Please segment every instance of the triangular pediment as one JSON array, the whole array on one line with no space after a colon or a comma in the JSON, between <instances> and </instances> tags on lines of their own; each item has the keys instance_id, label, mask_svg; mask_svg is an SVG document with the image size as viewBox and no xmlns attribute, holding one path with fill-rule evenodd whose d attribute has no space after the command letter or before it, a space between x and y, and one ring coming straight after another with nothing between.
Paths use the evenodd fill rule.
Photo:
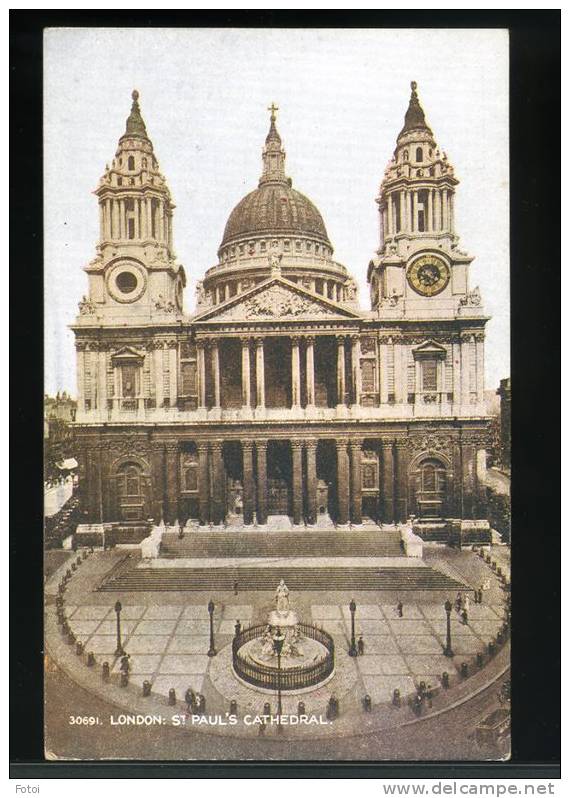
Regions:
<instances>
[{"instance_id":1,"label":"triangular pediment","mask_svg":"<svg viewBox=\"0 0 570 798\"><path fill-rule=\"evenodd\" d=\"M340 304L313 293L286 279L276 277L264 281L245 293L230 299L201 313L194 321L199 322L272 320L333 318L340 319L359 318L360 314Z\"/></svg>"},{"instance_id":2,"label":"triangular pediment","mask_svg":"<svg viewBox=\"0 0 570 798\"><path fill-rule=\"evenodd\" d=\"M139 361L144 359L144 354L129 346L125 346L113 353L112 358L113 360L134 361Z\"/></svg>"},{"instance_id":3,"label":"triangular pediment","mask_svg":"<svg viewBox=\"0 0 570 798\"><path fill-rule=\"evenodd\" d=\"M446 356L446 348L433 340L429 339L413 349L414 356L421 356L444 357Z\"/></svg>"}]
</instances>

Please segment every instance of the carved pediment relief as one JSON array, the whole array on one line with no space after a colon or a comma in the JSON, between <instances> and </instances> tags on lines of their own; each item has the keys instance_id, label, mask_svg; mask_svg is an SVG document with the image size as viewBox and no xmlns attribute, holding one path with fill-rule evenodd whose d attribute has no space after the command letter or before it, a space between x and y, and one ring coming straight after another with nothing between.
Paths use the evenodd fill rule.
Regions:
<instances>
[{"instance_id":1,"label":"carved pediment relief","mask_svg":"<svg viewBox=\"0 0 570 798\"><path fill-rule=\"evenodd\" d=\"M113 354L112 357L113 362L120 361L124 363L140 363L144 358L144 354L129 346L124 346Z\"/></svg>"},{"instance_id":2,"label":"carved pediment relief","mask_svg":"<svg viewBox=\"0 0 570 798\"><path fill-rule=\"evenodd\" d=\"M434 357L445 358L446 354L446 348L433 340L428 340L413 349L413 356L417 358L426 357Z\"/></svg>"},{"instance_id":3,"label":"carved pediment relief","mask_svg":"<svg viewBox=\"0 0 570 798\"><path fill-rule=\"evenodd\" d=\"M275 279L260 285L248 292L206 312L195 320L200 321L236 320L234 321L271 320L289 318L299 319L320 317L339 318L357 318L357 314L335 303L315 295L294 284L279 279Z\"/></svg>"}]
</instances>

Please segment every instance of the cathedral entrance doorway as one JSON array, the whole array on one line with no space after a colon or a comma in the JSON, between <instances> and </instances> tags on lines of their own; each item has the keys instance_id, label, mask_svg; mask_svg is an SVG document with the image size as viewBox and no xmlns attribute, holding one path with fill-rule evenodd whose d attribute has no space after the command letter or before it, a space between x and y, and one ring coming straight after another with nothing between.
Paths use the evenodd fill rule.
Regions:
<instances>
[{"instance_id":1,"label":"cathedral entrance doorway","mask_svg":"<svg viewBox=\"0 0 570 798\"><path fill-rule=\"evenodd\" d=\"M333 441L319 441L317 447L316 463L317 479L317 516L329 516L332 520L336 515L336 493L335 489L336 481L336 455L335 446Z\"/></svg>"},{"instance_id":2,"label":"cathedral entrance doorway","mask_svg":"<svg viewBox=\"0 0 570 798\"><path fill-rule=\"evenodd\" d=\"M267 481L268 515L289 515L291 511L291 503L292 467L290 446L288 442L273 441L268 444L267 457Z\"/></svg>"},{"instance_id":3,"label":"cathedral entrance doorway","mask_svg":"<svg viewBox=\"0 0 570 798\"><path fill-rule=\"evenodd\" d=\"M223 452L224 466L226 481L226 488L225 492L226 502L226 511L227 517L243 516L243 461L240 442L225 442Z\"/></svg>"},{"instance_id":4,"label":"cathedral entrance doorway","mask_svg":"<svg viewBox=\"0 0 570 798\"><path fill-rule=\"evenodd\" d=\"M118 467L116 477L116 482L119 516L121 522L133 522L146 520L150 513L148 498L148 477L139 463L128 461Z\"/></svg>"}]
</instances>

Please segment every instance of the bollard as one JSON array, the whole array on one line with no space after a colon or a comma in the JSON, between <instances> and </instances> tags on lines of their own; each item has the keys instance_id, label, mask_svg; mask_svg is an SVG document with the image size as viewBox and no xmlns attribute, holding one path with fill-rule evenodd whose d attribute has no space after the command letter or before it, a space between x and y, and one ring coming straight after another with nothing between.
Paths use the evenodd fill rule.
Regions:
<instances>
[{"instance_id":1,"label":"bollard","mask_svg":"<svg viewBox=\"0 0 570 798\"><path fill-rule=\"evenodd\" d=\"M232 715L236 716L238 710L237 706L237 702L235 699L230 701L230 707L229 711L230 715Z\"/></svg>"},{"instance_id":2,"label":"bollard","mask_svg":"<svg viewBox=\"0 0 570 798\"><path fill-rule=\"evenodd\" d=\"M495 655L496 651L496 645L494 641L491 641L488 645L488 649L489 657L493 657Z\"/></svg>"},{"instance_id":3,"label":"bollard","mask_svg":"<svg viewBox=\"0 0 570 798\"><path fill-rule=\"evenodd\" d=\"M372 703L370 695L366 694L364 697L362 702L364 711L367 712L371 712L372 708Z\"/></svg>"},{"instance_id":4,"label":"bollard","mask_svg":"<svg viewBox=\"0 0 570 798\"><path fill-rule=\"evenodd\" d=\"M477 653L476 658L476 662L477 666L479 669L483 667L484 658L482 653Z\"/></svg>"},{"instance_id":5,"label":"bollard","mask_svg":"<svg viewBox=\"0 0 570 798\"><path fill-rule=\"evenodd\" d=\"M417 690L420 695L424 695L426 691L426 682L424 681L420 681L419 688L418 686Z\"/></svg>"},{"instance_id":6,"label":"bollard","mask_svg":"<svg viewBox=\"0 0 570 798\"><path fill-rule=\"evenodd\" d=\"M445 671L445 672L442 673L442 684L443 688L447 690L449 687L449 673Z\"/></svg>"},{"instance_id":7,"label":"bollard","mask_svg":"<svg viewBox=\"0 0 570 798\"><path fill-rule=\"evenodd\" d=\"M464 661L461 665L460 669L461 677L463 678L467 678L469 674L468 673L468 664Z\"/></svg>"},{"instance_id":8,"label":"bollard","mask_svg":"<svg viewBox=\"0 0 570 798\"><path fill-rule=\"evenodd\" d=\"M173 706L176 704L176 692L174 688L170 688L169 690L168 697L168 705Z\"/></svg>"},{"instance_id":9,"label":"bollard","mask_svg":"<svg viewBox=\"0 0 570 798\"><path fill-rule=\"evenodd\" d=\"M69 629L67 642L72 645L75 643L76 639L74 633L70 630Z\"/></svg>"},{"instance_id":10,"label":"bollard","mask_svg":"<svg viewBox=\"0 0 570 798\"><path fill-rule=\"evenodd\" d=\"M497 576L502 579L503 574L502 573L502 569L501 567L497 567Z\"/></svg>"},{"instance_id":11,"label":"bollard","mask_svg":"<svg viewBox=\"0 0 570 798\"><path fill-rule=\"evenodd\" d=\"M142 686L142 697L146 697L150 696L151 692L151 684L148 680L144 680Z\"/></svg>"},{"instance_id":12,"label":"bollard","mask_svg":"<svg viewBox=\"0 0 570 798\"><path fill-rule=\"evenodd\" d=\"M492 563L491 562L491 557L488 553L485 557L485 562L488 564Z\"/></svg>"},{"instance_id":13,"label":"bollard","mask_svg":"<svg viewBox=\"0 0 570 798\"><path fill-rule=\"evenodd\" d=\"M497 641L497 645L500 646L503 644L504 640L503 632L500 629L499 632L498 631L496 639Z\"/></svg>"},{"instance_id":14,"label":"bollard","mask_svg":"<svg viewBox=\"0 0 570 798\"><path fill-rule=\"evenodd\" d=\"M271 714L271 707L269 702L265 702L263 708L263 714L267 716L270 716Z\"/></svg>"},{"instance_id":15,"label":"bollard","mask_svg":"<svg viewBox=\"0 0 570 798\"><path fill-rule=\"evenodd\" d=\"M128 672L122 671L120 674L120 687L126 687L128 686L129 678Z\"/></svg>"},{"instance_id":16,"label":"bollard","mask_svg":"<svg viewBox=\"0 0 570 798\"><path fill-rule=\"evenodd\" d=\"M105 682L109 681L110 675L110 668L109 664L106 660L102 666L102 678Z\"/></svg>"},{"instance_id":17,"label":"bollard","mask_svg":"<svg viewBox=\"0 0 570 798\"><path fill-rule=\"evenodd\" d=\"M71 571L74 572L76 571L77 567L75 561L71 566Z\"/></svg>"},{"instance_id":18,"label":"bollard","mask_svg":"<svg viewBox=\"0 0 570 798\"><path fill-rule=\"evenodd\" d=\"M82 561L81 555L80 557L79 555L76 561L76 565L78 566L81 565Z\"/></svg>"},{"instance_id":19,"label":"bollard","mask_svg":"<svg viewBox=\"0 0 570 798\"><path fill-rule=\"evenodd\" d=\"M68 581L70 579L72 575L72 571L68 568L66 571L66 577Z\"/></svg>"},{"instance_id":20,"label":"bollard","mask_svg":"<svg viewBox=\"0 0 570 798\"><path fill-rule=\"evenodd\" d=\"M59 594L56 598L56 607L58 607L58 608L63 606L63 597L60 595Z\"/></svg>"},{"instance_id":21,"label":"bollard","mask_svg":"<svg viewBox=\"0 0 570 798\"><path fill-rule=\"evenodd\" d=\"M88 667L90 667L94 666L96 662L95 657L93 652L89 652L87 655L87 659L86 663Z\"/></svg>"},{"instance_id":22,"label":"bollard","mask_svg":"<svg viewBox=\"0 0 570 798\"><path fill-rule=\"evenodd\" d=\"M76 653L79 657L80 656L83 654L83 649L84 647L82 642L81 641L77 641L76 644Z\"/></svg>"},{"instance_id":23,"label":"bollard","mask_svg":"<svg viewBox=\"0 0 570 798\"><path fill-rule=\"evenodd\" d=\"M298 704L298 714L299 716L307 714L306 713L306 709L305 704L303 701L299 701Z\"/></svg>"},{"instance_id":24,"label":"bollard","mask_svg":"<svg viewBox=\"0 0 570 798\"><path fill-rule=\"evenodd\" d=\"M398 689L394 689L393 694L392 701L392 705L399 708L401 707L401 697L400 690Z\"/></svg>"},{"instance_id":25,"label":"bollard","mask_svg":"<svg viewBox=\"0 0 570 798\"><path fill-rule=\"evenodd\" d=\"M64 611L58 611L57 616L57 621L58 625L62 625L63 624L65 620L65 616L63 612Z\"/></svg>"}]
</instances>

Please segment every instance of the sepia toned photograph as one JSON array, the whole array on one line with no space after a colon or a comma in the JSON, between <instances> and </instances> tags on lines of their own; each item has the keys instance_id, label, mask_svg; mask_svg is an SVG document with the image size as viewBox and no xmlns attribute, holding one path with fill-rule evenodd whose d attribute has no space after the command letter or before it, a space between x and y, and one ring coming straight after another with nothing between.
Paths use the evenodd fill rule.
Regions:
<instances>
[{"instance_id":1,"label":"sepia toned photograph","mask_svg":"<svg viewBox=\"0 0 570 798\"><path fill-rule=\"evenodd\" d=\"M46 28L44 32L44 236L45 280L44 471L45 757L50 760L506 761L510 759L511 483L511 418L509 256L509 35L505 29L451 29Z\"/></svg>"}]
</instances>

